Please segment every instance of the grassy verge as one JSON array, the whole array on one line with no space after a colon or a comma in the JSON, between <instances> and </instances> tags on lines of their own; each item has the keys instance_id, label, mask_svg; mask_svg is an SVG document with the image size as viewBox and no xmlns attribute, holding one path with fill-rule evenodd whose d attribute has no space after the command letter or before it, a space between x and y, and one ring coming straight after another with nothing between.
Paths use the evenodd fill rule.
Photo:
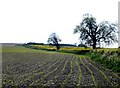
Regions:
<instances>
[{"instance_id":1,"label":"grassy verge","mask_svg":"<svg viewBox=\"0 0 120 88\"><path fill-rule=\"evenodd\" d=\"M110 69L115 72L119 72L120 74L120 64L119 51L113 50L114 51L110 50L108 51L101 50L103 51L96 51L98 50L91 52L85 54L88 56L94 61L100 64L101 64L107 68Z\"/></svg>"}]
</instances>

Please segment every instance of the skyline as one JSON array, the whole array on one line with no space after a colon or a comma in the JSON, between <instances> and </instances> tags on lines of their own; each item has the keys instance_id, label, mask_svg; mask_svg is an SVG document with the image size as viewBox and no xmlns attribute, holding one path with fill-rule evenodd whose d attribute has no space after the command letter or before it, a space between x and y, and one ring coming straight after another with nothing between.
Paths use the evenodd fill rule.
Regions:
<instances>
[{"instance_id":1,"label":"skyline","mask_svg":"<svg viewBox=\"0 0 120 88\"><path fill-rule=\"evenodd\" d=\"M60 43L71 43L69 44L79 43L79 34L73 34L73 31L77 24L78 26L82 20L82 16L87 13L92 14L93 17L95 17L98 23L104 21L104 20L112 22L118 22L118 1L120 0L110 0L102 1L104 0L99 1L93 0L89 1L85 0L84 1L76 0L58 0L60 1L53 0L49 1L49 0L40 1L38 0L34 1L30 0L20 0L22 1L10 0L12 1L6 0L8 1L0 1L0 12L3 14L0 14L0 19L1 19L0 23L1 25L0 29L1 35L0 33L1 40L0 38L0 43L25 43L30 42L47 43L47 40L50 34L54 32L62 39L62 42ZM116 43L115 45L111 45L117 47L118 47Z\"/></svg>"}]
</instances>

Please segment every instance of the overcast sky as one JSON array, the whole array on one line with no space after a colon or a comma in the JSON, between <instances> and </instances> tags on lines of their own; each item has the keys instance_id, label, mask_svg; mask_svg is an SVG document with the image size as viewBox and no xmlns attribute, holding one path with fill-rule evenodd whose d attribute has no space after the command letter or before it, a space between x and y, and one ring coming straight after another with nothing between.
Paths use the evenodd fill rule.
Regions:
<instances>
[{"instance_id":1,"label":"overcast sky","mask_svg":"<svg viewBox=\"0 0 120 88\"><path fill-rule=\"evenodd\" d=\"M47 43L47 40L50 34L54 32L62 39L62 42L60 43L69 43L73 44L75 43L79 43L79 34L73 34L73 29L77 26L75 25L79 25L82 20L82 18L83 14L88 13L92 14L97 20L97 22L100 22L106 20L112 22L118 22L118 1L120 0L0 0L0 42L3 43L19 43L36 42L40 42ZM113 46L117 47L117 44Z\"/></svg>"}]
</instances>

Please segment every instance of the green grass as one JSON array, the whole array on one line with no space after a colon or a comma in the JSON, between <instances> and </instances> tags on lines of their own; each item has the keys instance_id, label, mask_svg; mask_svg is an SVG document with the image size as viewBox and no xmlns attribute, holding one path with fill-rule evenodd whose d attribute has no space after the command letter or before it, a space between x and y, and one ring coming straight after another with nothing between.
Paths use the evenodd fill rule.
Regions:
<instances>
[{"instance_id":1,"label":"green grass","mask_svg":"<svg viewBox=\"0 0 120 88\"><path fill-rule=\"evenodd\" d=\"M2 52L2 44L0 44L0 52Z\"/></svg>"},{"instance_id":2,"label":"green grass","mask_svg":"<svg viewBox=\"0 0 120 88\"><path fill-rule=\"evenodd\" d=\"M23 47L19 46L2 46L2 52L36 52L38 50L35 50Z\"/></svg>"},{"instance_id":3,"label":"green grass","mask_svg":"<svg viewBox=\"0 0 120 88\"><path fill-rule=\"evenodd\" d=\"M94 61L97 63L104 65L106 68L110 69L115 72L120 72L120 60L118 56L118 52L117 52L113 50L112 52L111 48L109 51L106 51L102 53L98 51L96 52L87 53L86 56L88 56Z\"/></svg>"},{"instance_id":4,"label":"green grass","mask_svg":"<svg viewBox=\"0 0 120 88\"><path fill-rule=\"evenodd\" d=\"M10 46L6 45L8 46L3 45L2 48L2 50L0 52L4 52L2 53L7 52L15 52L22 53L27 52L31 52L42 53L40 52L47 53L55 53L55 52L51 52L43 50L39 50L25 47L21 46ZM58 52L56 52L56 53L57 53Z\"/></svg>"}]
</instances>

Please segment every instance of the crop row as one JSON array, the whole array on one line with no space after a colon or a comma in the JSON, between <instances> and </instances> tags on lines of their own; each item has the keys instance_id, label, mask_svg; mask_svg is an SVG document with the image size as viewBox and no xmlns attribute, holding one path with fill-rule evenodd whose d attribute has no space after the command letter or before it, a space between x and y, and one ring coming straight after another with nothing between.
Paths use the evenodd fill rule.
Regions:
<instances>
[{"instance_id":1,"label":"crop row","mask_svg":"<svg viewBox=\"0 0 120 88\"><path fill-rule=\"evenodd\" d=\"M2 80L3 86L18 86L22 87L29 86L36 86L43 87L43 88L47 86L48 87L76 87L82 87L87 86L96 87L100 86L101 87L116 87L119 85L120 81L120 79L117 75L110 71L100 65L96 64L95 62L91 61L91 59L87 57L74 55L70 54L51 53L9 53L8 53L4 53L3 58L3 75L2 73L3 78Z\"/></svg>"}]
</instances>

